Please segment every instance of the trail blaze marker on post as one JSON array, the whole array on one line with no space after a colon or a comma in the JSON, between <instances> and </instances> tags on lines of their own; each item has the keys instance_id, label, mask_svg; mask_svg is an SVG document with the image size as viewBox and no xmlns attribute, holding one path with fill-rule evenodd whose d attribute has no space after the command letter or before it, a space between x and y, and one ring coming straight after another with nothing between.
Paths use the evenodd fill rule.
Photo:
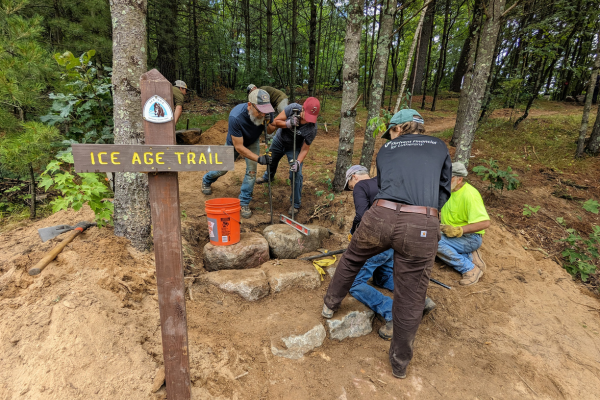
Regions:
<instances>
[{"instance_id":1,"label":"trail blaze marker on post","mask_svg":"<svg viewBox=\"0 0 600 400\"><path fill-rule=\"evenodd\" d=\"M233 146L176 146L175 125L169 113L173 108L172 85L155 69L142 75L140 80L142 105L147 105L148 99L153 98L150 116L144 116L145 145L98 145L76 144L72 146L76 172L148 172L158 294L167 391L169 399L191 400L187 327L181 234L178 176L177 171L233 170L234 165Z\"/></svg>"}]
</instances>

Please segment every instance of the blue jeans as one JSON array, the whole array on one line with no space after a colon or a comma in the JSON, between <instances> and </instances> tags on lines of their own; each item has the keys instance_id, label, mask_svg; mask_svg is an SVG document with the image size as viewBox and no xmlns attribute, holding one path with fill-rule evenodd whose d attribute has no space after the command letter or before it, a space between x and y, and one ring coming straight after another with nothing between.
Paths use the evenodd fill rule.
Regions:
<instances>
[{"instance_id":1,"label":"blue jeans","mask_svg":"<svg viewBox=\"0 0 600 400\"><path fill-rule=\"evenodd\" d=\"M394 288L393 275L393 262L394 250L391 248L368 259L357 275L349 291L352 296L380 315L388 322L392 320L392 308L393 302L392 298L386 296L373 287L366 283L372 275L374 285L387 289L393 292Z\"/></svg>"},{"instance_id":2,"label":"blue jeans","mask_svg":"<svg viewBox=\"0 0 600 400\"><path fill-rule=\"evenodd\" d=\"M266 171L262 178L269 181L272 181L276 173L279 161L286 155L290 166L293 162L293 148L287 149L281 140L279 132L274 138L270 146L270 150L272 154L272 161L270 168L271 175L270 180ZM294 206L296 209L300 208L301 202L301 193L303 180L302 169L302 163L299 169L296 173L294 192ZM290 185L291 185L293 173L289 172ZM296 148L296 160L300 151L300 148ZM292 200L290 196L290 204Z\"/></svg>"},{"instance_id":3,"label":"blue jeans","mask_svg":"<svg viewBox=\"0 0 600 400\"><path fill-rule=\"evenodd\" d=\"M475 264L472 261L471 253L480 248L482 244L482 235L473 233L471 234L466 234L461 237L456 237L450 238L443 234L438 244L437 257L441 259L445 264L452 267L460 273L463 274L473 269Z\"/></svg>"},{"instance_id":4,"label":"blue jeans","mask_svg":"<svg viewBox=\"0 0 600 400\"><path fill-rule=\"evenodd\" d=\"M241 186L241 190L239 198L241 206L248 206L252 198L253 191L256 178L257 166L257 162L251 160L246 157L246 172ZM203 183L210 186L213 183L218 180L218 178L226 174L229 171L210 171L203 176ZM246 147L255 154L260 155L260 141L256 140L255 142ZM238 159L239 153L234 150L234 159Z\"/></svg>"}]
</instances>

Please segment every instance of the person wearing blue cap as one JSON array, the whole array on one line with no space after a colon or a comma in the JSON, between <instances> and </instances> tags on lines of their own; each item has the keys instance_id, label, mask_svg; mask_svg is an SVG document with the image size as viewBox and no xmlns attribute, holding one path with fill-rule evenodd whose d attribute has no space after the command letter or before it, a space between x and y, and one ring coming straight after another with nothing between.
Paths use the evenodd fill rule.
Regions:
<instances>
[{"instance_id":1,"label":"person wearing blue cap","mask_svg":"<svg viewBox=\"0 0 600 400\"><path fill-rule=\"evenodd\" d=\"M394 252L393 247L368 259L356 277L349 291L351 295L382 317L387 323L378 331L381 338L391 341L392 335L392 298L385 295L367 283L369 279L373 279L373 285L394 292L393 271L393 258ZM348 236L350 240L358 227L364 214L372 205L379 191L377 184L377 178L370 178L368 170L363 165L354 165L347 169L344 190L353 191L355 214L351 230ZM426 298L423 314L425 315L432 311L436 306L430 298Z\"/></svg>"},{"instance_id":2,"label":"person wearing blue cap","mask_svg":"<svg viewBox=\"0 0 600 400\"><path fill-rule=\"evenodd\" d=\"M413 356L413 344L422 317L429 280L441 235L439 217L439 212L450 197L452 165L447 146L441 139L424 135L425 130L423 118L416 110L406 109L394 115L383 137L390 140L380 148L376 159L378 192L371 206L365 213L338 265L325 296L322 314L325 318L331 318L349 291L362 268L369 258L393 248L393 269L394 293L392 311L392 321L386 324L386 330L393 334L389 354L393 377L406 378L407 367Z\"/></svg>"}]
</instances>

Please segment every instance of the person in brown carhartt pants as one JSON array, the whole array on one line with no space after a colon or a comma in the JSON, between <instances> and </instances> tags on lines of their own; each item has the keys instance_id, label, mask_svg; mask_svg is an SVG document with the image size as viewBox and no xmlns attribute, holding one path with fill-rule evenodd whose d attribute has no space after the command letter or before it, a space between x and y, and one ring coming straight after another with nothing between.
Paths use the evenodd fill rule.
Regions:
<instances>
[{"instance_id":1,"label":"person in brown carhartt pants","mask_svg":"<svg viewBox=\"0 0 600 400\"><path fill-rule=\"evenodd\" d=\"M424 135L424 124L419 112L406 108L393 116L388 129L381 138L390 139L379 151L377 158L378 185L380 190L371 208L366 212L338 266L325 296L322 316L331 318L348 292L356 276L368 259L390 248L394 248L394 295L392 313L393 335L389 353L393 376L400 378L406 378L406 369L413 355L413 344L417 330L422 318L429 278L441 235L438 213L451 195L451 162L447 147L442 140Z\"/></svg>"}]
</instances>

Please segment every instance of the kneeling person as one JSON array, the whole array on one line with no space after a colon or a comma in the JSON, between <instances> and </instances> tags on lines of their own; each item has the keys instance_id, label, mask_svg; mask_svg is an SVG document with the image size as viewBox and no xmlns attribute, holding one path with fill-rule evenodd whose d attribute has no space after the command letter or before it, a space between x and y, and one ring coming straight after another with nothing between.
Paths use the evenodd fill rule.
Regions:
<instances>
[{"instance_id":1,"label":"kneeling person","mask_svg":"<svg viewBox=\"0 0 600 400\"><path fill-rule=\"evenodd\" d=\"M386 323L379 331L380 338L391 340L393 333L392 308L393 303L392 298L386 296L366 282L373 277L373 285L387 289L392 292L394 291L393 271L393 262L394 250L391 248L368 259L359 272L352 285L349 292L355 298L385 319ZM366 168L360 165L355 165L347 169L345 190L352 190L355 208L355 215L349 237L350 240L359 225L364 214L372 205L379 191L377 178L371 178ZM436 307L435 303L427 296L423 313L425 316Z\"/></svg>"},{"instance_id":2,"label":"kneeling person","mask_svg":"<svg viewBox=\"0 0 600 400\"><path fill-rule=\"evenodd\" d=\"M458 162L452 163L451 197L441 210L441 224L442 237L438 244L437 256L446 264L452 267L463 275L459 283L464 286L476 284L485 271L485 264L478 250L482 244L482 238L486 228L491 224L480 193L471 185L463 180L468 174L465 164Z\"/></svg>"}]
</instances>

